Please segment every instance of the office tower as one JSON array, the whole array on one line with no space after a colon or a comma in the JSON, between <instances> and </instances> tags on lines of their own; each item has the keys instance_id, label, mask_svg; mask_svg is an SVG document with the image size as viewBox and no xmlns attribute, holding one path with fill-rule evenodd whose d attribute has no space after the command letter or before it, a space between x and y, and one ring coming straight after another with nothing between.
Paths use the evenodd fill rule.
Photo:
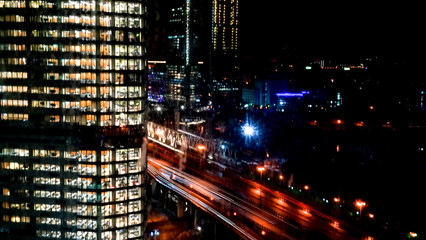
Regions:
<instances>
[{"instance_id":1,"label":"office tower","mask_svg":"<svg viewBox=\"0 0 426 240\"><path fill-rule=\"evenodd\" d=\"M208 104L208 78L209 70L207 65L210 44L208 35L210 26L207 22L202 19L206 17L205 11L209 14L207 4L203 1L197 1L182 0L175 1L169 5L168 32L168 50L166 58L167 64L166 99L176 106L191 108L195 106L204 106Z\"/></svg>"},{"instance_id":2,"label":"office tower","mask_svg":"<svg viewBox=\"0 0 426 240\"><path fill-rule=\"evenodd\" d=\"M144 31L146 10L144 1L74 0L0 0L0 7L0 224L0 239L144 239L146 218L145 197L146 163L144 145L144 86L145 46Z\"/></svg>"},{"instance_id":3,"label":"office tower","mask_svg":"<svg viewBox=\"0 0 426 240\"><path fill-rule=\"evenodd\" d=\"M238 15L239 11L238 0L213 0L212 15L212 42L213 46L212 59L212 66L214 90L227 93L238 88L239 70L239 55L238 51L239 47L238 45L239 17Z\"/></svg>"}]
</instances>

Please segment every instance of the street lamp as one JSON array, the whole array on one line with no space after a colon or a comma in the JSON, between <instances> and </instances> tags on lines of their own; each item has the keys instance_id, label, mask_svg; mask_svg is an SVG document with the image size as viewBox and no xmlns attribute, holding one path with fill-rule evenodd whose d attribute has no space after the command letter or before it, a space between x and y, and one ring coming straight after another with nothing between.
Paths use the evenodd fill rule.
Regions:
<instances>
[{"instance_id":1,"label":"street lamp","mask_svg":"<svg viewBox=\"0 0 426 240\"><path fill-rule=\"evenodd\" d=\"M202 163L203 161L206 157L206 153L207 147L205 145L201 144L197 144L196 149L200 152L201 156L199 159L200 159L200 169L202 169Z\"/></svg>"},{"instance_id":2,"label":"street lamp","mask_svg":"<svg viewBox=\"0 0 426 240\"><path fill-rule=\"evenodd\" d=\"M409 232L408 237L409 238L417 238L418 236L418 234L414 232Z\"/></svg>"},{"instance_id":3,"label":"street lamp","mask_svg":"<svg viewBox=\"0 0 426 240\"><path fill-rule=\"evenodd\" d=\"M359 207L360 216L360 220L361 222L362 215L361 213L362 209L366 204L364 201L360 200L356 200L355 204L358 208Z\"/></svg>"},{"instance_id":4,"label":"street lamp","mask_svg":"<svg viewBox=\"0 0 426 240\"><path fill-rule=\"evenodd\" d=\"M257 170L260 171L261 175L261 181L262 183L262 179L263 171L266 169L263 167L257 167Z\"/></svg>"},{"instance_id":5,"label":"street lamp","mask_svg":"<svg viewBox=\"0 0 426 240\"><path fill-rule=\"evenodd\" d=\"M261 175L261 183L262 181L263 171L266 169L263 167L257 167L257 170L260 171ZM262 194L261 190L262 191L260 187L259 188L259 203L261 206L261 192Z\"/></svg>"},{"instance_id":6,"label":"street lamp","mask_svg":"<svg viewBox=\"0 0 426 240\"><path fill-rule=\"evenodd\" d=\"M197 147L198 150L201 151L206 150L206 146L201 144L198 144Z\"/></svg>"}]
</instances>

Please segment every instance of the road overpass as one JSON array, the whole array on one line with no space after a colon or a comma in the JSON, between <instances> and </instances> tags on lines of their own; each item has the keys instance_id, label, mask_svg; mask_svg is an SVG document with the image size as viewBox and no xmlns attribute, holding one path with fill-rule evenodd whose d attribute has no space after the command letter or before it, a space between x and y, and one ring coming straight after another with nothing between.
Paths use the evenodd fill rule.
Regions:
<instances>
[{"instance_id":1,"label":"road overpass","mask_svg":"<svg viewBox=\"0 0 426 240\"><path fill-rule=\"evenodd\" d=\"M245 239L369 239L361 233L350 228L332 217L318 211L306 204L282 193L274 191L259 184L245 179L240 179L236 182L224 182L220 179L208 178L202 174L204 179L194 176L182 170L180 164L173 166L169 162L150 157L148 157L148 172L158 182L188 200L232 229ZM219 143L214 143L210 140L203 139L190 133L176 131L164 128L159 125L151 124L148 128L148 138L153 143L150 148L158 148L157 151L162 152L169 150L177 155L185 157L190 146L196 151L198 145L209 146L208 151L224 150ZM228 157L226 154L221 156Z\"/></svg>"}]
</instances>

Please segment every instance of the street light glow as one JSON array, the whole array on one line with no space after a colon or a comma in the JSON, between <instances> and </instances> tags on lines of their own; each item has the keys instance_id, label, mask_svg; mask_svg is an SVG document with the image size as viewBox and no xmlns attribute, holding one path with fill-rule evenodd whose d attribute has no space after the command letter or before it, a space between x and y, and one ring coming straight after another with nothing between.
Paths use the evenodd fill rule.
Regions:
<instances>
[{"instance_id":1,"label":"street light glow","mask_svg":"<svg viewBox=\"0 0 426 240\"><path fill-rule=\"evenodd\" d=\"M202 151L206 149L206 146L201 144L199 144L198 146L197 144L197 149L200 151Z\"/></svg>"},{"instance_id":2,"label":"street light glow","mask_svg":"<svg viewBox=\"0 0 426 240\"><path fill-rule=\"evenodd\" d=\"M263 171L266 169L263 167L257 167L257 170L260 172L261 176L261 182L263 179L262 175L263 177Z\"/></svg>"},{"instance_id":3,"label":"street light glow","mask_svg":"<svg viewBox=\"0 0 426 240\"><path fill-rule=\"evenodd\" d=\"M364 207L366 204L365 202L358 200L357 202L356 200L356 205L360 208Z\"/></svg>"},{"instance_id":4,"label":"street light glow","mask_svg":"<svg viewBox=\"0 0 426 240\"><path fill-rule=\"evenodd\" d=\"M418 235L416 234L418 233L412 232L409 233L409 238L417 238Z\"/></svg>"},{"instance_id":5,"label":"street light glow","mask_svg":"<svg viewBox=\"0 0 426 240\"><path fill-rule=\"evenodd\" d=\"M255 132L255 130L254 126L252 126L247 124L242 127L243 131L243 134L248 137L250 137L254 136Z\"/></svg>"},{"instance_id":6,"label":"street light glow","mask_svg":"<svg viewBox=\"0 0 426 240\"><path fill-rule=\"evenodd\" d=\"M367 205L366 204L364 201L360 200L356 200L355 205L360 208L359 209L360 220L361 222L362 214L362 208Z\"/></svg>"}]
</instances>

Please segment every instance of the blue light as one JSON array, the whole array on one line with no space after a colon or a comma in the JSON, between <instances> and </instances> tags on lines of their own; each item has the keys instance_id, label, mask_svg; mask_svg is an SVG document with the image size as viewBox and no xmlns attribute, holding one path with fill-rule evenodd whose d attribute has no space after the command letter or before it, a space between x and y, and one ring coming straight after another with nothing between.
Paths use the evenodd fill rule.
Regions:
<instances>
[{"instance_id":1,"label":"blue light","mask_svg":"<svg viewBox=\"0 0 426 240\"><path fill-rule=\"evenodd\" d=\"M247 124L243 126L242 125L243 134L248 137L251 137L255 135L255 127L248 124Z\"/></svg>"},{"instance_id":2,"label":"blue light","mask_svg":"<svg viewBox=\"0 0 426 240\"><path fill-rule=\"evenodd\" d=\"M279 97L302 97L305 95L302 93L277 93L276 96Z\"/></svg>"},{"instance_id":3,"label":"blue light","mask_svg":"<svg viewBox=\"0 0 426 240\"><path fill-rule=\"evenodd\" d=\"M223 145L220 145L221 149L224 150L225 149L225 145L221 144Z\"/></svg>"}]
</instances>

